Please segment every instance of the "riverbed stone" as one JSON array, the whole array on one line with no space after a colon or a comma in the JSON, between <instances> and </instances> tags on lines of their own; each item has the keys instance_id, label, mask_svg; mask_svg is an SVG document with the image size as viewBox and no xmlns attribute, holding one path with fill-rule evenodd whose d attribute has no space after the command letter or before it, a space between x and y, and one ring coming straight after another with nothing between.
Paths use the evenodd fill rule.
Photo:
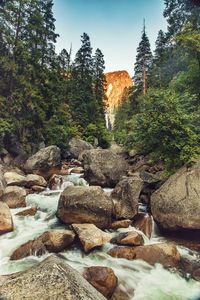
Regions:
<instances>
[{"instance_id":1,"label":"riverbed stone","mask_svg":"<svg viewBox=\"0 0 200 300\"><path fill-rule=\"evenodd\" d=\"M108 251L108 254L113 257L119 258L123 258L129 260L133 260L136 256L135 252L133 247L124 247L116 246L112 248Z\"/></svg>"},{"instance_id":2,"label":"riverbed stone","mask_svg":"<svg viewBox=\"0 0 200 300\"><path fill-rule=\"evenodd\" d=\"M14 208L25 207L26 205L26 197L27 193L26 189L18 186L7 186L4 191L3 196L2 194L1 200L6 203L9 207L10 208Z\"/></svg>"},{"instance_id":3,"label":"riverbed stone","mask_svg":"<svg viewBox=\"0 0 200 300\"><path fill-rule=\"evenodd\" d=\"M37 174L42 176L46 179L49 179L53 174L58 173L61 167L61 153L60 149L56 146L52 145L41 149L27 160L24 166L25 172L31 174L29 173Z\"/></svg>"},{"instance_id":4,"label":"riverbed stone","mask_svg":"<svg viewBox=\"0 0 200 300\"><path fill-rule=\"evenodd\" d=\"M101 230L94 225L92 224L73 224L72 226L74 230L78 236L83 247L85 252L88 252L93 249L102 246L111 240L112 236L112 235Z\"/></svg>"},{"instance_id":5,"label":"riverbed stone","mask_svg":"<svg viewBox=\"0 0 200 300\"><path fill-rule=\"evenodd\" d=\"M137 229L141 231L150 239L152 234L153 222L152 216L148 214L139 212L135 217L134 217L132 225L133 226Z\"/></svg>"},{"instance_id":6,"label":"riverbed stone","mask_svg":"<svg viewBox=\"0 0 200 300\"><path fill-rule=\"evenodd\" d=\"M115 247L111 249L108 253L110 255L114 257L116 257L125 258L130 260L135 259L140 259L145 261L151 265L156 265L154 264L158 263L162 264L165 267L177 267L180 261L181 256L177 249L175 245L170 243L156 243L158 244L147 245L135 247Z\"/></svg>"},{"instance_id":7,"label":"riverbed stone","mask_svg":"<svg viewBox=\"0 0 200 300\"><path fill-rule=\"evenodd\" d=\"M9 172L5 172L4 175L5 180L7 185L18 186L24 186L26 181L26 177L17 173L18 172L10 171Z\"/></svg>"},{"instance_id":8,"label":"riverbed stone","mask_svg":"<svg viewBox=\"0 0 200 300\"><path fill-rule=\"evenodd\" d=\"M113 239L112 237L111 243L122 245L135 246L140 246L144 244L144 240L142 236L137 232L133 230L134 231L125 232L117 234Z\"/></svg>"},{"instance_id":9,"label":"riverbed stone","mask_svg":"<svg viewBox=\"0 0 200 300\"><path fill-rule=\"evenodd\" d=\"M195 280L200 281L200 268L196 268L192 273L192 276Z\"/></svg>"},{"instance_id":10,"label":"riverbed stone","mask_svg":"<svg viewBox=\"0 0 200 300\"><path fill-rule=\"evenodd\" d=\"M10 259L12 260L16 260L21 259L25 257L33 255L37 255L39 256L43 254L47 251L57 253L62 251L67 248L67 247L73 243L75 236L74 232L71 230L58 229L54 229L54 230L47 231L38 237L25 243L16 249L12 254Z\"/></svg>"},{"instance_id":11,"label":"riverbed stone","mask_svg":"<svg viewBox=\"0 0 200 300\"><path fill-rule=\"evenodd\" d=\"M60 229L55 229L48 232L48 240L49 241L45 242L45 246L48 251L51 252L57 253L62 251L66 249L68 246L72 244L75 238L75 235L73 231L72 230Z\"/></svg>"},{"instance_id":12,"label":"riverbed stone","mask_svg":"<svg viewBox=\"0 0 200 300\"><path fill-rule=\"evenodd\" d=\"M31 208L27 208L15 214L17 216L34 216L37 212L37 208L35 207L29 207Z\"/></svg>"},{"instance_id":13,"label":"riverbed stone","mask_svg":"<svg viewBox=\"0 0 200 300\"><path fill-rule=\"evenodd\" d=\"M9 299L13 300L24 299L30 300L35 299L50 300L48 299L71 300L105 300L106 298L101 294L80 275L77 271L72 268L62 259L54 255L51 255L42 262L31 268L25 271L9 276L4 280L0 281L0 294L3 299Z\"/></svg>"},{"instance_id":14,"label":"riverbed stone","mask_svg":"<svg viewBox=\"0 0 200 300\"><path fill-rule=\"evenodd\" d=\"M185 166L180 169L165 182L160 188L160 189L154 192L151 198L151 211L154 219L162 228L171 230L194 229L200 229L200 163L200 159L194 166L190 167Z\"/></svg>"},{"instance_id":15,"label":"riverbed stone","mask_svg":"<svg viewBox=\"0 0 200 300\"><path fill-rule=\"evenodd\" d=\"M0 201L0 235L3 234L13 231L13 222L9 207L8 206L6 203Z\"/></svg>"},{"instance_id":16,"label":"riverbed stone","mask_svg":"<svg viewBox=\"0 0 200 300\"><path fill-rule=\"evenodd\" d=\"M10 258L12 260L18 260L29 256L34 255L40 256L45 253L46 249L45 244L48 240L48 233L45 232L40 236L37 238L33 240L31 240L18 247L12 254Z\"/></svg>"},{"instance_id":17,"label":"riverbed stone","mask_svg":"<svg viewBox=\"0 0 200 300\"><path fill-rule=\"evenodd\" d=\"M111 300L130 300L130 298L128 294L123 290L119 287L117 287L114 292L112 296Z\"/></svg>"},{"instance_id":18,"label":"riverbed stone","mask_svg":"<svg viewBox=\"0 0 200 300\"><path fill-rule=\"evenodd\" d=\"M59 200L57 212L57 216L60 220L66 224L81 223L91 223L95 225L100 228L109 228L112 222L113 204L109 196L105 193L101 187L90 186L68 186L62 193Z\"/></svg>"},{"instance_id":19,"label":"riverbed stone","mask_svg":"<svg viewBox=\"0 0 200 300\"><path fill-rule=\"evenodd\" d=\"M115 211L115 217L118 219L125 218L123 219L132 218L138 213L138 206L139 196L143 186L143 182L138 175L133 176L135 177L127 177L123 179L118 183L114 189L111 194L111 197L114 203Z\"/></svg>"},{"instance_id":20,"label":"riverbed stone","mask_svg":"<svg viewBox=\"0 0 200 300\"><path fill-rule=\"evenodd\" d=\"M112 296L116 288L118 283L118 279L111 268L107 267L95 266L94 267L90 267L84 268L83 277L102 294L107 298L113 297Z\"/></svg>"},{"instance_id":21,"label":"riverbed stone","mask_svg":"<svg viewBox=\"0 0 200 300\"><path fill-rule=\"evenodd\" d=\"M69 142L69 150L72 156L72 157L77 158L78 158L81 153L86 150L90 150L94 148L93 147L90 143L88 143L85 141L78 138L72 138Z\"/></svg>"},{"instance_id":22,"label":"riverbed stone","mask_svg":"<svg viewBox=\"0 0 200 300\"><path fill-rule=\"evenodd\" d=\"M89 150L84 152L82 156L83 158L83 163L85 172L84 175L86 180L92 185L98 185L102 187L114 187L127 172L128 168L128 165L124 158L107 149L95 149Z\"/></svg>"},{"instance_id":23,"label":"riverbed stone","mask_svg":"<svg viewBox=\"0 0 200 300\"><path fill-rule=\"evenodd\" d=\"M111 226L109 227L114 230L121 228L127 228L132 224L132 220L128 219L124 219L126 220L119 220L112 222Z\"/></svg>"},{"instance_id":24,"label":"riverbed stone","mask_svg":"<svg viewBox=\"0 0 200 300\"><path fill-rule=\"evenodd\" d=\"M63 178L62 176L57 174L53 174L49 180L49 188L52 190L57 190L61 189L62 184L63 182Z\"/></svg>"},{"instance_id":25,"label":"riverbed stone","mask_svg":"<svg viewBox=\"0 0 200 300\"><path fill-rule=\"evenodd\" d=\"M29 174L26 176L26 180L25 185L27 188L32 188L30 187L36 186L47 187L47 182L43 177L36 174Z\"/></svg>"}]
</instances>

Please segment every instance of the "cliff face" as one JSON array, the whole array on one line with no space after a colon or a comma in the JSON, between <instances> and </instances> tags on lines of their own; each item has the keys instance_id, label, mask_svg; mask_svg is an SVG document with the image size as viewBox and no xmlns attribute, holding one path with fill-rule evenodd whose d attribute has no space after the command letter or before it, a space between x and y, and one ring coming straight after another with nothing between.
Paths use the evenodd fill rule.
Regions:
<instances>
[{"instance_id":1,"label":"cliff face","mask_svg":"<svg viewBox=\"0 0 200 300\"><path fill-rule=\"evenodd\" d=\"M118 71L114 72L110 72L106 74L107 88L106 94L108 99L107 102L106 116L107 126L112 128L114 123L115 108L116 108L121 104L123 95L128 88L133 86L133 82L130 76L127 71Z\"/></svg>"}]
</instances>

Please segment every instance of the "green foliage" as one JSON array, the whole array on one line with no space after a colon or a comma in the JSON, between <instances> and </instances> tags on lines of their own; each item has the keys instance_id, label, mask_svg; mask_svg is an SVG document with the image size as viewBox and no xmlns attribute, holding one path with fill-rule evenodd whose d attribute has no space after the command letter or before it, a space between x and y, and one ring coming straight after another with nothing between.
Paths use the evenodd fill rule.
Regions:
<instances>
[{"instance_id":1,"label":"green foliage","mask_svg":"<svg viewBox=\"0 0 200 300\"><path fill-rule=\"evenodd\" d=\"M147 86L147 80L152 61L152 55L150 47L149 39L148 38L145 29L145 25L142 34L141 40L137 49L136 64L135 62L134 72L135 70L134 81L136 86L139 92L140 91L146 92Z\"/></svg>"},{"instance_id":2,"label":"green foliage","mask_svg":"<svg viewBox=\"0 0 200 300\"><path fill-rule=\"evenodd\" d=\"M110 132L105 128L104 124L100 124L100 122L98 125L90 123L86 128L84 132L83 136L85 140L92 144L94 144L97 142L103 148L108 148L112 139L112 136Z\"/></svg>"},{"instance_id":3,"label":"green foliage","mask_svg":"<svg viewBox=\"0 0 200 300\"><path fill-rule=\"evenodd\" d=\"M45 126L44 129L46 141L48 145L56 144L62 150L64 150L68 148L68 143L70 139L74 136L77 136L79 133L79 128L73 124L73 121L70 115L69 111L69 107L65 104L58 108L59 109L55 113L49 120L45 122Z\"/></svg>"},{"instance_id":4,"label":"green foliage","mask_svg":"<svg viewBox=\"0 0 200 300\"><path fill-rule=\"evenodd\" d=\"M148 81L148 90L145 96L142 92L142 89L134 91L127 97L127 101L119 108L116 115L115 130L115 139L127 148L148 153L153 160L163 160L167 169L164 172L164 174L171 174L171 172L185 163L192 163L200 156L200 123L199 119L200 115L200 43L199 29L200 27L200 8L195 5L195 1L185 0L165 0L165 7L164 14L168 23L168 32L159 31L154 55L152 64L149 70Z\"/></svg>"},{"instance_id":5,"label":"green foliage","mask_svg":"<svg viewBox=\"0 0 200 300\"><path fill-rule=\"evenodd\" d=\"M151 89L146 95L141 97L140 112L133 117L132 122L132 130L130 134L128 134L126 141L126 146L130 148L134 147L141 151L152 154L153 159L162 159L168 167L177 167L184 163L194 160L200 153L200 145L198 145L199 139L200 127L198 123L199 113L195 111L196 97L186 92L181 94L168 90L159 90Z\"/></svg>"},{"instance_id":6,"label":"green foliage","mask_svg":"<svg viewBox=\"0 0 200 300\"><path fill-rule=\"evenodd\" d=\"M63 149L67 147L69 139L73 136L81 136L89 124L93 123L96 127L95 136L100 140L100 131L103 135L102 144L110 143L106 133L104 115L105 85L104 68L105 70L103 55L98 48L93 58L89 35L83 34L81 47L77 53L74 63L71 62L71 53L63 49L58 56L55 52L55 43L58 36L55 32L55 21L52 10L53 0L7 0L2 3L0 13L0 71L2 75L0 81L0 139L6 134L15 133L26 151L31 152L39 142L43 141L47 144L56 144Z\"/></svg>"}]
</instances>

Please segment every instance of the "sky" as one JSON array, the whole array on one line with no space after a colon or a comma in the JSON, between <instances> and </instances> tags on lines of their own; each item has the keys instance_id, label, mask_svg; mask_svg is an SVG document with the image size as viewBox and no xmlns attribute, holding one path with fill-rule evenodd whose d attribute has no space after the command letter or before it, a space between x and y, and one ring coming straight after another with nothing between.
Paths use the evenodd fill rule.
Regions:
<instances>
[{"instance_id":1,"label":"sky","mask_svg":"<svg viewBox=\"0 0 200 300\"><path fill-rule=\"evenodd\" d=\"M159 29L166 31L167 26L166 21L163 16L164 4L164 0L54 0L54 5L53 9L56 22L56 31L60 36L57 41L56 50L59 53L64 47L68 52L72 43L72 57L74 57L81 44L80 37L85 32L90 36L91 44L94 52L99 47L104 55L106 68L106 72L110 72L120 70L127 70L132 77L134 73L134 66L136 54L136 50L141 39L141 34L143 27L143 20L145 17L146 28L146 32L149 38L152 50L153 51L155 47L155 42Z\"/></svg>"}]
</instances>

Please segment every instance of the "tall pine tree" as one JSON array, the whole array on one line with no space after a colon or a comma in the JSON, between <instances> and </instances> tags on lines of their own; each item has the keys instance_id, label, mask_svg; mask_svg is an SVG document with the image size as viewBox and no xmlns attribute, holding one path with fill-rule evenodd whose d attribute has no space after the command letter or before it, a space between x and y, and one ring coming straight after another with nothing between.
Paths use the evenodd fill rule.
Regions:
<instances>
[{"instance_id":1,"label":"tall pine tree","mask_svg":"<svg viewBox=\"0 0 200 300\"><path fill-rule=\"evenodd\" d=\"M104 56L101 51L100 49L97 49L94 56L94 87L95 99L96 99L99 118L105 120L105 110L106 92L106 78L104 73L105 69L105 65Z\"/></svg>"},{"instance_id":2,"label":"tall pine tree","mask_svg":"<svg viewBox=\"0 0 200 300\"><path fill-rule=\"evenodd\" d=\"M72 74L72 92L70 104L73 115L76 122L84 129L88 124L93 122L95 117L95 100L93 92L93 68L92 49L89 36L85 33L82 34L81 39L82 44L76 55L73 67Z\"/></svg>"},{"instance_id":3,"label":"tall pine tree","mask_svg":"<svg viewBox=\"0 0 200 300\"><path fill-rule=\"evenodd\" d=\"M146 93L148 84L148 78L149 72L152 62L152 55L150 47L150 43L146 33L145 23L143 29L142 33L142 37L141 40L137 49L137 53L135 66L134 71L135 71L134 80L136 87L138 91L143 91L143 93Z\"/></svg>"}]
</instances>

